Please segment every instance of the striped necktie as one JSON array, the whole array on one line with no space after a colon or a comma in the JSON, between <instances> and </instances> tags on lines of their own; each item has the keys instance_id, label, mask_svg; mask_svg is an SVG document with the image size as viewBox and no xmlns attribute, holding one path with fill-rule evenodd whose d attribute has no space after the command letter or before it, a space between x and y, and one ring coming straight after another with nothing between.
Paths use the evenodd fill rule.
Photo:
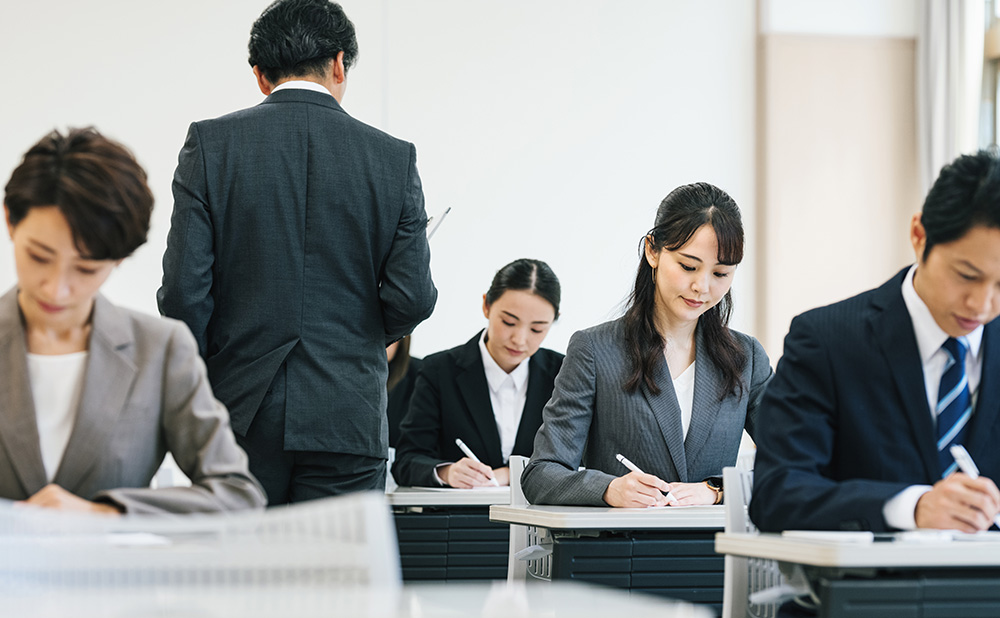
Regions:
<instances>
[{"instance_id":1,"label":"striped necktie","mask_svg":"<svg viewBox=\"0 0 1000 618\"><path fill-rule=\"evenodd\" d=\"M949 338L942 347L950 355L941 379L936 410L937 426L937 445L942 479L955 471L957 466L949 451L950 446L964 443L967 425L972 413L971 400L965 366L965 360L967 349L964 343L955 338Z\"/></svg>"}]
</instances>

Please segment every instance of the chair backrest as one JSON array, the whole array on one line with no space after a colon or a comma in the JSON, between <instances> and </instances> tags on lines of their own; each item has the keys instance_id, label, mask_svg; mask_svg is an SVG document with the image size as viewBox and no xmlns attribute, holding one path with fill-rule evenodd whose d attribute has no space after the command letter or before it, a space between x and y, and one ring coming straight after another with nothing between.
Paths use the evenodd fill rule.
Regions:
<instances>
[{"instance_id":1,"label":"chair backrest","mask_svg":"<svg viewBox=\"0 0 1000 618\"><path fill-rule=\"evenodd\" d=\"M725 559L723 618L772 618L777 615L778 604L751 604L748 597L755 592L777 586L782 582L776 561L727 555ZM725 504L725 532L730 533L756 533L757 529L749 517L747 508L752 494L753 470L736 467L723 468L723 477Z\"/></svg>"},{"instance_id":2,"label":"chair backrest","mask_svg":"<svg viewBox=\"0 0 1000 618\"><path fill-rule=\"evenodd\" d=\"M368 492L273 508L266 511L162 517L135 516L112 519L0 504L0 586L43 588L68 586L106 589L211 583L215 587L285 585L354 586L399 589L401 584L398 550L391 513L383 493Z\"/></svg>"}]
</instances>

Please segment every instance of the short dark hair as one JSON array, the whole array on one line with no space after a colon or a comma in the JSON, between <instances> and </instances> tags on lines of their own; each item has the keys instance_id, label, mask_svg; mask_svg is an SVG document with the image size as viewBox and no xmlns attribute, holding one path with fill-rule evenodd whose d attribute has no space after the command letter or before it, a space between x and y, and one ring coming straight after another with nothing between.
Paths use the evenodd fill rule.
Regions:
<instances>
[{"instance_id":1,"label":"short dark hair","mask_svg":"<svg viewBox=\"0 0 1000 618\"><path fill-rule=\"evenodd\" d=\"M485 296L486 302L489 306L509 290L523 290L537 295L551 304L554 308L555 318L559 318L559 311L561 296L561 288L558 278L546 262L534 259L523 258L514 261L504 266L495 274L490 287Z\"/></svg>"},{"instance_id":2,"label":"short dark hair","mask_svg":"<svg viewBox=\"0 0 1000 618\"><path fill-rule=\"evenodd\" d=\"M937 179L926 197L921 214L921 222L927 233L923 259L928 256L933 246L961 239L973 227L982 226L1000 229L1000 152L994 147L974 154L961 155L942 169Z\"/></svg>"},{"instance_id":3,"label":"short dark hair","mask_svg":"<svg viewBox=\"0 0 1000 618\"><path fill-rule=\"evenodd\" d=\"M29 149L5 186L4 203L8 210L11 225L15 226L27 216L31 208L57 206L72 229L74 244L82 257L97 260L125 258L146 242L154 199L144 170L125 146L102 135L93 128L69 129L66 135L54 130Z\"/></svg>"},{"instance_id":4,"label":"short dark hair","mask_svg":"<svg viewBox=\"0 0 1000 618\"><path fill-rule=\"evenodd\" d=\"M663 250L674 251L686 244L702 226L708 225L714 230L718 244L718 262L734 266L742 261L744 249L744 230L738 205L725 191L708 183L700 182L677 187L662 200L657 210L653 228L639 242L639 267L624 317L625 343L631 369L623 387L628 392L635 392L643 383L651 393L660 394L660 389L654 378L658 364L664 361L663 351L666 342L656 327L656 289L653 269L645 258L646 242L657 253ZM699 317L698 326L704 337L708 354L723 374L720 397L741 393L743 388L741 376L746 360L745 353L728 328L733 303L730 289L721 301Z\"/></svg>"},{"instance_id":5,"label":"short dark hair","mask_svg":"<svg viewBox=\"0 0 1000 618\"><path fill-rule=\"evenodd\" d=\"M411 340L411 335L407 335L396 342L397 346L395 354L388 364L389 371L387 381L387 391L392 391L395 387L405 376L409 368L411 358L409 352Z\"/></svg>"},{"instance_id":6,"label":"short dark hair","mask_svg":"<svg viewBox=\"0 0 1000 618\"><path fill-rule=\"evenodd\" d=\"M343 61L345 72L355 63L358 53L358 47L354 25L348 18L339 4L326 0L277 0L265 9L252 26L249 44L249 64L260 68L267 80L273 84L284 78L311 75L326 77L330 61L336 58L339 52L344 51Z\"/></svg>"}]
</instances>

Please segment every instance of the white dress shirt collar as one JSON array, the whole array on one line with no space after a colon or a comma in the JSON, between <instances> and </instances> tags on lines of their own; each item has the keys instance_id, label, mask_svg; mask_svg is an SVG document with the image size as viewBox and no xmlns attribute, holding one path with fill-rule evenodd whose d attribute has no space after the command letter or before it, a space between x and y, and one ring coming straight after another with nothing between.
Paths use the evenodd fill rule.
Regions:
<instances>
[{"instance_id":1,"label":"white dress shirt collar","mask_svg":"<svg viewBox=\"0 0 1000 618\"><path fill-rule=\"evenodd\" d=\"M327 88L315 82L304 80L291 80L282 83L272 89L272 94L280 90L293 89L300 89L309 90L333 96Z\"/></svg>"},{"instance_id":2,"label":"white dress shirt collar","mask_svg":"<svg viewBox=\"0 0 1000 618\"><path fill-rule=\"evenodd\" d=\"M916 263L908 271L902 286L902 294L913 325L922 365L926 365L933 355L938 352L949 336L937 323L926 304L918 295L913 284L914 276L917 269ZM978 360L983 334L983 326L981 325L973 331L960 339L964 340L973 359Z\"/></svg>"}]
</instances>

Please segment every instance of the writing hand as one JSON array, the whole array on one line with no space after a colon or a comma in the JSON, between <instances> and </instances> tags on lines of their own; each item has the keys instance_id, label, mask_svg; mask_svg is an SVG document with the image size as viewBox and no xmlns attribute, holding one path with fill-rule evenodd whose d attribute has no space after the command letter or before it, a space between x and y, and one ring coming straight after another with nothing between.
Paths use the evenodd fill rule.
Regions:
<instances>
[{"instance_id":1,"label":"writing hand","mask_svg":"<svg viewBox=\"0 0 1000 618\"><path fill-rule=\"evenodd\" d=\"M672 499L664 494L670 490L670 486L665 482L654 475L645 473L631 472L626 475L612 480L605 492L603 498L608 505L615 507L623 507L638 508L654 506L664 506L671 503Z\"/></svg>"},{"instance_id":2,"label":"writing hand","mask_svg":"<svg viewBox=\"0 0 1000 618\"><path fill-rule=\"evenodd\" d=\"M973 479L961 472L957 472L938 482L918 500L915 511L915 520L918 528L952 529L972 533L989 528L1000 509L1000 491L991 479L984 477Z\"/></svg>"},{"instance_id":3,"label":"writing hand","mask_svg":"<svg viewBox=\"0 0 1000 618\"><path fill-rule=\"evenodd\" d=\"M493 471L488 465L475 461L467 457L463 457L458 462L438 469L438 474L445 483L452 487L465 489L482 486L492 485ZM509 480L509 470L507 479Z\"/></svg>"},{"instance_id":4,"label":"writing hand","mask_svg":"<svg viewBox=\"0 0 1000 618\"><path fill-rule=\"evenodd\" d=\"M680 506L701 505L710 505L714 504L717 496L715 492L703 483L669 483L669 491L675 500L675 504Z\"/></svg>"}]
</instances>

